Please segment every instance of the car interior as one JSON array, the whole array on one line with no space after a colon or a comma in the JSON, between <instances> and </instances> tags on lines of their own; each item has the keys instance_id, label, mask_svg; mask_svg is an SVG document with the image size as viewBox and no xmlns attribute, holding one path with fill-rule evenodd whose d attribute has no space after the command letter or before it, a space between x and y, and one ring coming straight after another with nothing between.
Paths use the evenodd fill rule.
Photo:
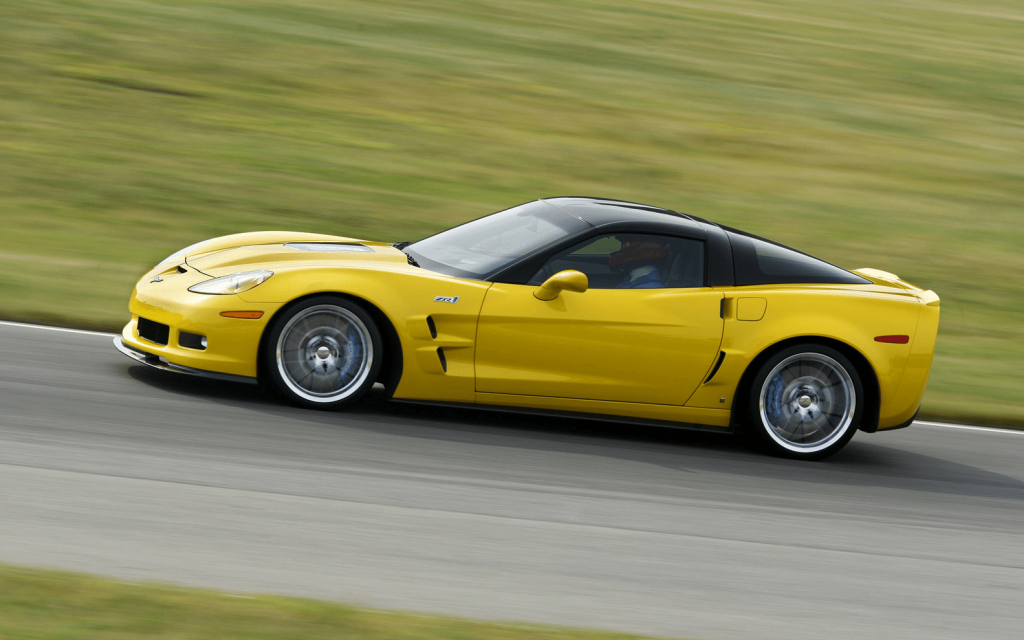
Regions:
<instances>
[{"instance_id":1,"label":"car interior","mask_svg":"<svg viewBox=\"0 0 1024 640\"><path fill-rule=\"evenodd\" d=\"M590 289L607 289L620 288L632 268L648 265L658 267L665 288L692 288L704 286L704 244L700 240L647 234L629 234L630 239L636 241L650 240L667 244L667 249L665 257L610 267L611 256L622 249L624 241L622 233L591 239L552 256L527 284L538 286L554 274L566 270L577 270L587 275Z\"/></svg>"}]
</instances>

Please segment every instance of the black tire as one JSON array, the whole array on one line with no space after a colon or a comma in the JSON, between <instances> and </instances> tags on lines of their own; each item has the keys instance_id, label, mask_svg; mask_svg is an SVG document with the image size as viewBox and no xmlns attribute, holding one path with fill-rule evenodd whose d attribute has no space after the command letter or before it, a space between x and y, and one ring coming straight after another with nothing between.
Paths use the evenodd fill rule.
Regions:
<instances>
[{"instance_id":1,"label":"black tire","mask_svg":"<svg viewBox=\"0 0 1024 640\"><path fill-rule=\"evenodd\" d=\"M338 409L356 402L374 385L383 361L383 341L379 330L372 318L360 305L345 298L324 295L306 299L287 309L274 319L264 344L263 369L274 390L288 402L297 406L325 410Z\"/></svg>"},{"instance_id":2,"label":"black tire","mask_svg":"<svg viewBox=\"0 0 1024 640\"><path fill-rule=\"evenodd\" d=\"M748 432L761 447L778 456L806 460L818 460L833 455L847 444L859 427L865 404L863 387L856 369L848 359L836 350L816 344L801 344L784 349L768 360L754 377L747 403L747 412L751 427Z\"/></svg>"}]
</instances>

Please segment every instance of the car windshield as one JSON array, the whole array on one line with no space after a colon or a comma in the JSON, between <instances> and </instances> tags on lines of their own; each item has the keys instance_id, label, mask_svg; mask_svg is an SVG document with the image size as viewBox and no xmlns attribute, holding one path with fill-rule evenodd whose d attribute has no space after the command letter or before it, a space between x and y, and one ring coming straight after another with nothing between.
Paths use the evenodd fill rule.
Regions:
<instances>
[{"instance_id":1,"label":"car windshield","mask_svg":"<svg viewBox=\"0 0 1024 640\"><path fill-rule=\"evenodd\" d=\"M459 277L484 279L524 257L587 229L590 225L542 201L535 201L472 221L407 246L403 250L424 268Z\"/></svg>"}]
</instances>

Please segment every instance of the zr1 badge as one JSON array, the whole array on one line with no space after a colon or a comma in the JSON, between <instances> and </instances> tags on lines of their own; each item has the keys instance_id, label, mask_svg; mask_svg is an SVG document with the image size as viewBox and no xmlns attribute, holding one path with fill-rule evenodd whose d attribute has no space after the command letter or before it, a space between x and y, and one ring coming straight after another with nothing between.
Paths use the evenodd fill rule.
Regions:
<instances>
[{"instance_id":1,"label":"zr1 badge","mask_svg":"<svg viewBox=\"0 0 1024 640\"><path fill-rule=\"evenodd\" d=\"M459 296L436 296L434 299L435 302L440 302L455 303L459 300Z\"/></svg>"}]
</instances>

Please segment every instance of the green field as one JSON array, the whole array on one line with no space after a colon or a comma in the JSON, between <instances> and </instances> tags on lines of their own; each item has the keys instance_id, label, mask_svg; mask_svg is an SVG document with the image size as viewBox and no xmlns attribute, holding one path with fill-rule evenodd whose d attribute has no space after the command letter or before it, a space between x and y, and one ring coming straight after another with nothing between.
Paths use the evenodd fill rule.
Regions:
<instances>
[{"instance_id":1,"label":"green field","mask_svg":"<svg viewBox=\"0 0 1024 640\"><path fill-rule=\"evenodd\" d=\"M283 597L235 594L152 584L123 583L76 574L0 565L0 638L43 640L280 640L316 640L321 639L378 640L644 640L641 636L533 625L490 623L438 616L366 609L324 602Z\"/></svg>"},{"instance_id":2,"label":"green field","mask_svg":"<svg viewBox=\"0 0 1024 640\"><path fill-rule=\"evenodd\" d=\"M543 195L601 195L670 207L759 233L850 268L879 267L941 294L943 313L936 360L924 410L931 417L1024 425L1024 214L1024 6L1017 0L855 0L841 4L811 0L567 0L366 1L0 0L0 317L115 330L126 320L126 300L136 279L157 260L199 239L238 231L287 228L385 240L415 239L449 225Z\"/></svg>"}]
</instances>

